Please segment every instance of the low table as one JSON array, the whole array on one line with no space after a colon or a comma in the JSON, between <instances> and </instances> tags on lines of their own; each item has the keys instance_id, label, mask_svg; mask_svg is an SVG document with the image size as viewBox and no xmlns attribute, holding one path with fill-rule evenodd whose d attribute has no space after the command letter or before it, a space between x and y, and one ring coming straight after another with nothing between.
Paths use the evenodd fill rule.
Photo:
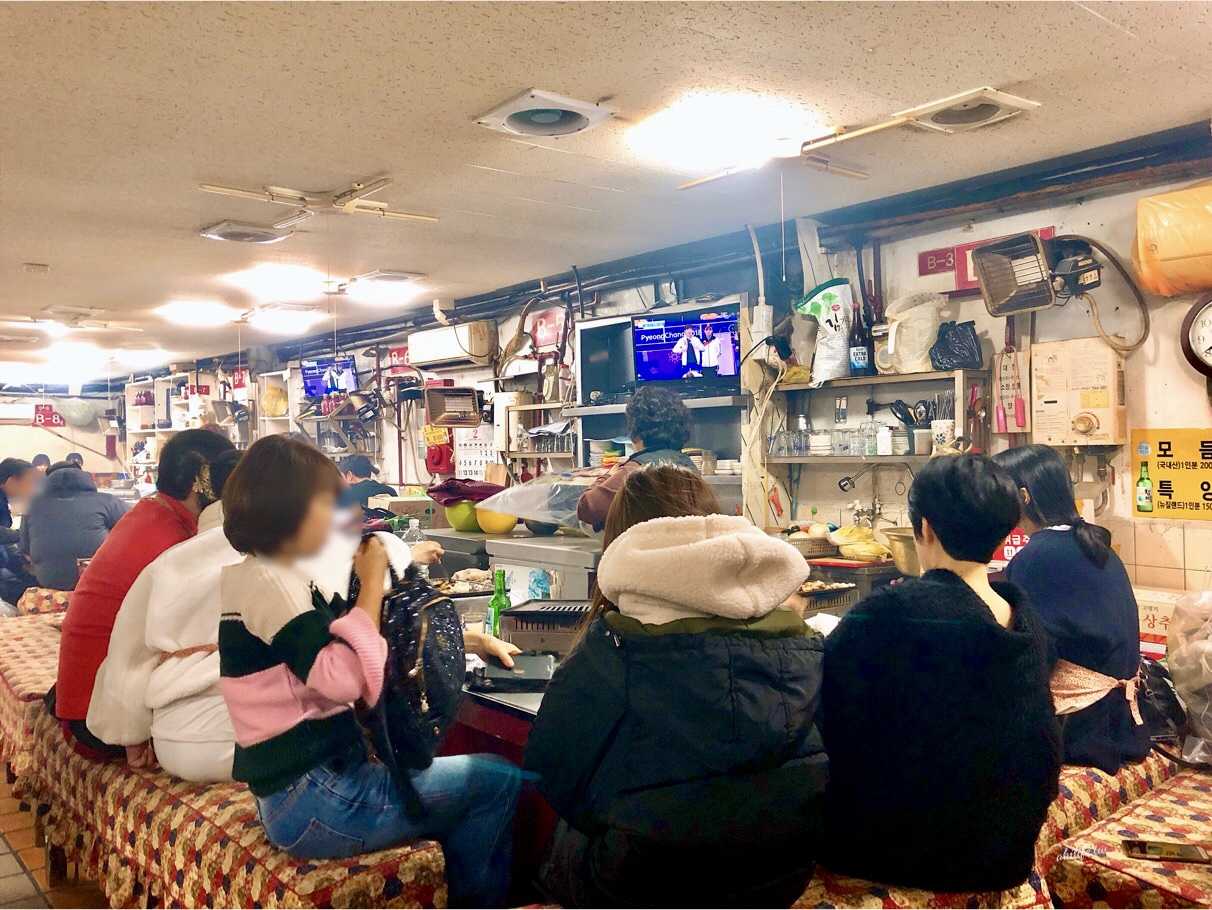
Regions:
<instances>
[{"instance_id":1,"label":"low table","mask_svg":"<svg viewBox=\"0 0 1212 910\"><path fill-rule=\"evenodd\" d=\"M35 720L43 710L43 698L56 681L60 638L59 626L63 618L62 612L12 617L0 619L0 757L6 764L13 795L21 799L25 797L33 764L33 737Z\"/></svg>"}]
</instances>

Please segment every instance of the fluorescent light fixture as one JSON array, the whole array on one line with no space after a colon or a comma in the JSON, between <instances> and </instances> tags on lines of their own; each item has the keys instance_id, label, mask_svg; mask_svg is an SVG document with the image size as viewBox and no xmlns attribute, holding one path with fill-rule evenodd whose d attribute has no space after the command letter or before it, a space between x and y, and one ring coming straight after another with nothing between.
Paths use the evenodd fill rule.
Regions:
<instances>
[{"instance_id":1,"label":"fluorescent light fixture","mask_svg":"<svg viewBox=\"0 0 1212 910\"><path fill-rule=\"evenodd\" d=\"M378 306L402 306L416 299L426 290L419 280L425 277L424 274L391 270L377 270L352 278L343 288L345 296L357 303Z\"/></svg>"},{"instance_id":2,"label":"fluorescent light fixture","mask_svg":"<svg viewBox=\"0 0 1212 910\"><path fill-rule=\"evenodd\" d=\"M171 323L182 326L200 328L217 327L233 323L240 318L241 312L217 300L207 299L176 299L156 308L155 313Z\"/></svg>"},{"instance_id":3,"label":"fluorescent light fixture","mask_svg":"<svg viewBox=\"0 0 1212 910\"><path fill-rule=\"evenodd\" d=\"M266 306L257 308L248 317L248 323L257 330L276 335L297 335L302 334L326 318L328 314L324 310Z\"/></svg>"},{"instance_id":4,"label":"fluorescent light fixture","mask_svg":"<svg viewBox=\"0 0 1212 910\"><path fill-rule=\"evenodd\" d=\"M72 331L70 327L58 322L51 320L46 320L35 323L38 328L51 338L62 338L68 335Z\"/></svg>"},{"instance_id":5,"label":"fluorescent light fixture","mask_svg":"<svg viewBox=\"0 0 1212 910\"><path fill-rule=\"evenodd\" d=\"M756 93L696 92L685 95L669 107L631 127L627 132L627 143L638 156L653 163L679 172L696 173L743 170L759 167L774 158L798 156L803 137L822 134L826 129L817 113L786 99Z\"/></svg>"},{"instance_id":6,"label":"fluorescent light fixture","mask_svg":"<svg viewBox=\"0 0 1212 910\"><path fill-rule=\"evenodd\" d=\"M324 297L327 274L306 266L281 263L262 263L247 269L222 276L221 280L244 291L256 300L266 302L308 302Z\"/></svg>"}]
</instances>

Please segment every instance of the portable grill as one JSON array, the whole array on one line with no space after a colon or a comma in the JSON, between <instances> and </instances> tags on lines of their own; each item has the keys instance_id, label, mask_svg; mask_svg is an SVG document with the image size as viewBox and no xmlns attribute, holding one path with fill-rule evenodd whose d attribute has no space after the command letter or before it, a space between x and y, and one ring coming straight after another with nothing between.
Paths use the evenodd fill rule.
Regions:
<instances>
[{"instance_id":1,"label":"portable grill","mask_svg":"<svg viewBox=\"0 0 1212 910\"><path fill-rule=\"evenodd\" d=\"M561 657L569 653L575 640L579 625L588 612L590 603L586 600L531 600L510 608L500 615L501 638L514 644L522 650L556 654Z\"/></svg>"}]
</instances>

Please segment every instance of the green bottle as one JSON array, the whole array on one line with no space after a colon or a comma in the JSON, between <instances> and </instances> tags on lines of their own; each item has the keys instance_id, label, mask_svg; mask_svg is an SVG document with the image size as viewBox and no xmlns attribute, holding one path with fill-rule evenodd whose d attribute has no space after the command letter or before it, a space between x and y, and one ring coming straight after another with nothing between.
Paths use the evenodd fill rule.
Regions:
<instances>
[{"instance_id":1,"label":"green bottle","mask_svg":"<svg viewBox=\"0 0 1212 910\"><path fill-rule=\"evenodd\" d=\"M1138 512L1150 513L1154 511L1153 485L1149 475L1147 462L1141 462L1139 478L1136 487L1136 508Z\"/></svg>"},{"instance_id":2,"label":"green bottle","mask_svg":"<svg viewBox=\"0 0 1212 910\"><path fill-rule=\"evenodd\" d=\"M501 614L511 607L511 602L506 591L506 578L504 569L496 569L494 573L494 592L487 609L485 616L485 625L484 632L496 637L500 636L500 624Z\"/></svg>"}]
</instances>

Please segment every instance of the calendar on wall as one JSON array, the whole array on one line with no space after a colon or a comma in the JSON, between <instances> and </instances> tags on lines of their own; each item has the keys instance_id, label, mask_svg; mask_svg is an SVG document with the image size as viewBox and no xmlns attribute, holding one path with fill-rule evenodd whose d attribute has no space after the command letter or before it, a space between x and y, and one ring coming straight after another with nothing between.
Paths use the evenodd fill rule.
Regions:
<instances>
[{"instance_id":1,"label":"calendar on wall","mask_svg":"<svg viewBox=\"0 0 1212 910\"><path fill-rule=\"evenodd\" d=\"M497 452L494 443L494 429L492 423L484 423L475 428L457 428L453 429L455 472L458 477L467 479L484 480L487 466L498 462Z\"/></svg>"}]
</instances>

